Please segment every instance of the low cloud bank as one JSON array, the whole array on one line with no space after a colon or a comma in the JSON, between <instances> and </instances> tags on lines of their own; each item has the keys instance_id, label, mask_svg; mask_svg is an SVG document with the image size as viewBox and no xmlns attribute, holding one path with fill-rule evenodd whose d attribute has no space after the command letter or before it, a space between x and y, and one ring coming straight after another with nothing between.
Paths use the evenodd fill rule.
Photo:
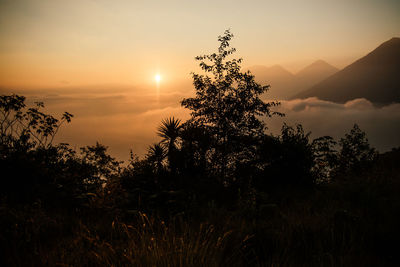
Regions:
<instances>
[{"instance_id":1,"label":"low cloud bank","mask_svg":"<svg viewBox=\"0 0 400 267\"><path fill-rule=\"evenodd\" d=\"M26 102L43 101L46 106L46 112L60 116L65 110L75 115L71 124L64 126L60 131L56 141L69 143L76 148L86 145L93 145L97 141L109 147L112 155L122 160L128 160L130 148L135 153L141 156L145 154L148 147L151 143L160 141L155 132L162 119L172 116L185 120L189 118L190 111L181 107L180 102L183 98L188 97L193 93L192 88L185 91L182 87L177 90L161 91L157 95L155 91L135 90L123 88L123 90L78 90L66 92L58 91L45 91L29 95ZM400 103L390 105L382 107L376 107L366 99L355 99L344 104L340 104L313 98L281 101L281 106L276 109L286 114L285 118L275 117L266 119L268 131L278 135L284 122L290 125L301 123L306 131L312 131L311 138L329 135L337 140L352 128L353 124L357 123L366 133L371 144L381 152L387 151L394 147L400 146Z\"/></svg>"},{"instance_id":2,"label":"low cloud bank","mask_svg":"<svg viewBox=\"0 0 400 267\"><path fill-rule=\"evenodd\" d=\"M362 130L366 132L368 138L371 144L381 152L387 151L394 147L400 146L400 103L393 104L382 107L376 107L369 101L365 99L355 99L342 104L335 103L314 98L298 99L287 101L281 101L281 106L277 109L287 115L283 118L273 118L267 122L271 132L278 133L283 122L290 124L301 123L307 131L311 131L312 138L326 135L330 135L336 139L343 137L345 133L349 132L355 122L358 124Z\"/></svg>"}]
</instances>

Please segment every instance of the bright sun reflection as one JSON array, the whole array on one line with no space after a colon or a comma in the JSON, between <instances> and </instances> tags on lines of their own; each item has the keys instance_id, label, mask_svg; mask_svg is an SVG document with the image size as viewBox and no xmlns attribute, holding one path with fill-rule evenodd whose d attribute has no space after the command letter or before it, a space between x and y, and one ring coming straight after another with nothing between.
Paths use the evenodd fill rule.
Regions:
<instances>
[{"instance_id":1,"label":"bright sun reflection","mask_svg":"<svg viewBox=\"0 0 400 267\"><path fill-rule=\"evenodd\" d=\"M161 75L160 74L156 74L155 77L154 76L156 82L159 83L160 83L161 79Z\"/></svg>"}]
</instances>

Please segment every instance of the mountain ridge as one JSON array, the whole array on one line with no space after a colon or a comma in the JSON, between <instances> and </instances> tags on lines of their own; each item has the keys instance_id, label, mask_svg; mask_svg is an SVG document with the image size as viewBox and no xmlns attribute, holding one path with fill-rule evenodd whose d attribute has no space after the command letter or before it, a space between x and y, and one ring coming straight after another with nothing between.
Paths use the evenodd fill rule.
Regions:
<instances>
[{"instance_id":1,"label":"mountain ridge","mask_svg":"<svg viewBox=\"0 0 400 267\"><path fill-rule=\"evenodd\" d=\"M271 87L268 93L268 98L275 98L280 100L284 100L297 93L308 88L308 87L321 81L327 77L338 71L339 70L325 61L321 60L316 60L299 71L295 74L287 70L280 65L264 66L266 65L254 65L247 68L255 77L256 81L264 85L270 85Z\"/></svg>"},{"instance_id":2,"label":"mountain ridge","mask_svg":"<svg viewBox=\"0 0 400 267\"><path fill-rule=\"evenodd\" d=\"M316 97L324 100L341 103L358 98L365 98L378 105L383 105L395 102L400 102L400 38L394 37L383 43L363 57L357 60L343 69L339 71L304 91L294 95L291 99L299 98Z\"/></svg>"}]
</instances>

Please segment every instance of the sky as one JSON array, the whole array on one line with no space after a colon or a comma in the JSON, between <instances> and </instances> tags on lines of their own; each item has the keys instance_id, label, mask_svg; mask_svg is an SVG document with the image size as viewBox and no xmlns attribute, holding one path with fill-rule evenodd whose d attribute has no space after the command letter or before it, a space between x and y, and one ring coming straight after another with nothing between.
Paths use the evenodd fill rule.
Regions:
<instances>
[{"instance_id":1,"label":"sky","mask_svg":"<svg viewBox=\"0 0 400 267\"><path fill-rule=\"evenodd\" d=\"M320 0L290 1L286 0L220 1L191 1L85 0L0 0L0 86L7 87L30 88L77 86L96 84L147 84L153 82L154 73L161 73L164 83L190 79L189 73L197 67L193 59L197 55L213 51L216 44L216 37L229 28L236 36L233 42L246 66L279 64L294 72L318 59L322 59L337 67L342 68L389 38L400 35L400 0Z\"/></svg>"},{"instance_id":2,"label":"sky","mask_svg":"<svg viewBox=\"0 0 400 267\"><path fill-rule=\"evenodd\" d=\"M189 112L180 107L179 101L194 94L190 73L200 71L194 56L214 52L218 46L217 37L229 28L235 36L231 43L238 51L236 56L244 58L243 67L258 65L270 66L278 64L294 73L315 61L321 59L340 69L371 51L383 42L400 35L400 0L315 0L293 1L253 0L205 1L69 0L0 0L0 93L19 93L28 96L28 103L43 101L49 113L61 115L65 110L75 115L71 124L62 127L56 141L70 143L74 148L99 142L108 146L112 154L125 161L128 157L130 148L138 155L143 155L151 143L159 140L155 132L161 120L170 116L175 116L184 120L189 117ZM316 99L283 101L280 109L288 115L284 118L274 118L267 123L271 132L278 133L283 121L291 124L302 123L307 131L311 131L313 138L324 135L331 135L338 139L349 131L354 123L358 123L370 138L371 143L381 151L386 151L395 146L400 146L400 106L396 104L381 108L375 107L365 99L354 100L344 104L337 104ZM154 80L159 74L159 81Z\"/></svg>"}]
</instances>

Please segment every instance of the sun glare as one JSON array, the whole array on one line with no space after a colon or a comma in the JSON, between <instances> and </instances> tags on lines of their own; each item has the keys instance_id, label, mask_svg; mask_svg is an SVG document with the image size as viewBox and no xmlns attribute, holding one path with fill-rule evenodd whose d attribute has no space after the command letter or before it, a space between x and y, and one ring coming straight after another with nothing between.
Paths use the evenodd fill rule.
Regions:
<instances>
[{"instance_id":1,"label":"sun glare","mask_svg":"<svg viewBox=\"0 0 400 267\"><path fill-rule=\"evenodd\" d=\"M160 83L161 79L161 75L160 74L156 74L154 78L157 83Z\"/></svg>"}]
</instances>

